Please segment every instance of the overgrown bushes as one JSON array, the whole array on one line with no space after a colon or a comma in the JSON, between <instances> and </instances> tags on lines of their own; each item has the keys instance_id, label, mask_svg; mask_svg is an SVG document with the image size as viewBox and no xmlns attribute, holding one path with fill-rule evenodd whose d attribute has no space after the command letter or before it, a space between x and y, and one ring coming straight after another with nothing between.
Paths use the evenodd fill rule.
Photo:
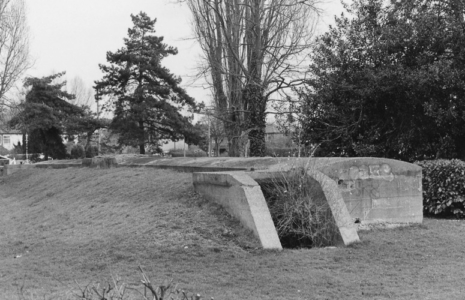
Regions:
<instances>
[{"instance_id":1,"label":"overgrown bushes","mask_svg":"<svg viewBox=\"0 0 465 300\"><path fill-rule=\"evenodd\" d=\"M336 225L329 205L319 184L312 178L308 175L305 168L301 168L287 173L283 173L273 179L263 180L257 180L261 187L271 213L272 217L283 247L289 248L312 247L318 247L334 245L338 240L338 229Z\"/></svg>"},{"instance_id":2,"label":"overgrown bushes","mask_svg":"<svg viewBox=\"0 0 465 300\"><path fill-rule=\"evenodd\" d=\"M88 158L92 158L98 155L98 147L96 146L90 146L86 148L85 150L83 146L78 144L79 145L74 145L71 149L71 158L75 159Z\"/></svg>"},{"instance_id":3,"label":"overgrown bushes","mask_svg":"<svg viewBox=\"0 0 465 300\"><path fill-rule=\"evenodd\" d=\"M423 201L425 214L444 217L453 216L460 218L465 218L465 162L457 159L451 160L439 160L421 161L415 163L423 168Z\"/></svg>"},{"instance_id":4,"label":"overgrown bushes","mask_svg":"<svg viewBox=\"0 0 465 300\"><path fill-rule=\"evenodd\" d=\"M81 145L75 145L71 148L70 155L71 153L71 158L76 159L84 158L85 156L85 151L83 146Z\"/></svg>"},{"instance_id":5,"label":"overgrown bushes","mask_svg":"<svg viewBox=\"0 0 465 300\"><path fill-rule=\"evenodd\" d=\"M92 158L98 155L99 154L98 151L98 147L96 146L88 146L86 149L86 158Z\"/></svg>"}]
</instances>

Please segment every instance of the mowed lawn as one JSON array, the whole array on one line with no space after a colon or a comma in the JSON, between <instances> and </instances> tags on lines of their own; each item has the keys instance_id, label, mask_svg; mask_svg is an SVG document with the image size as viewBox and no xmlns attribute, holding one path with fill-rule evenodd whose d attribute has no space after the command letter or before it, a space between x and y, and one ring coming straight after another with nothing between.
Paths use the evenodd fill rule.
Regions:
<instances>
[{"instance_id":1,"label":"mowed lawn","mask_svg":"<svg viewBox=\"0 0 465 300\"><path fill-rule=\"evenodd\" d=\"M95 169L69 169L58 170L42 169L21 171L8 177L0 177L0 299L19 299L20 289L26 299L59 299L70 298L79 285L109 282L118 275L124 282L138 284L141 278L137 268L141 265L153 282L161 284L171 277L182 289L217 299L465 299L465 221L426 219L422 225L393 229L379 229L359 232L362 242L351 247L273 251L259 250L255 239L218 206L209 203L194 193L190 174L162 170L137 168Z\"/></svg>"}]
</instances>

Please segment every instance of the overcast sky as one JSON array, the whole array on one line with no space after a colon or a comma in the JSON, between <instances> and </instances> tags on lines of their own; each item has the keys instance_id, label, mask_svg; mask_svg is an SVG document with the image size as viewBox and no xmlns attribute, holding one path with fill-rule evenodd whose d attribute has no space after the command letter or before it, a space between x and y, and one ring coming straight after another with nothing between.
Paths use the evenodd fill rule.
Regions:
<instances>
[{"instance_id":1,"label":"overcast sky","mask_svg":"<svg viewBox=\"0 0 465 300\"><path fill-rule=\"evenodd\" d=\"M26 0L28 15L28 23L30 27L32 56L35 61L34 67L28 71L28 75L40 77L49 75L55 72L67 71L67 79L77 76L81 77L90 87L94 81L100 79L102 75L98 67L98 63L106 63L105 55L107 51L115 51L123 46L123 38L127 36L127 29L132 27L130 15L144 11L152 18L157 18L156 30L158 35L164 36L167 44L178 48L179 54L165 59L164 63L173 73L182 77L184 86L190 95L200 101L209 102L209 93L200 84L190 85L192 81L189 77L196 73L196 66L199 61L201 53L199 48L194 40L190 24L190 14L186 6L177 4L175 0ZM325 0L325 4L320 5L324 12L320 22L320 31L324 31L334 18L334 14L340 14L343 9L340 0Z\"/></svg>"}]
</instances>

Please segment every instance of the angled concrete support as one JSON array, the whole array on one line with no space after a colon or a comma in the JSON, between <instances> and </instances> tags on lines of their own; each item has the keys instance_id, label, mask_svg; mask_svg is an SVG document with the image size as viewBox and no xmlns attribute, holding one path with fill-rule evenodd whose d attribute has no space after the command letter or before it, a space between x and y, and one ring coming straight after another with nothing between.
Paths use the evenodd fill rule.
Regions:
<instances>
[{"instance_id":1,"label":"angled concrete support","mask_svg":"<svg viewBox=\"0 0 465 300\"><path fill-rule=\"evenodd\" d=\"M283 249L280 241L263 194L260 187L256 181L246 174L241 172L217 172L213 173L193 173L193 183L196 190L198 192L208 199L222 205L230 214L234 216L241 222L243 226L253 231L254 235L258 238L261 244L264 249Z\"/></svg>"},{"instance_id":2,"label":"angled concrete support","mask_svg":"<svg viewBox=\"0 0 465 300\"><path fill-rule=\"evenodd\" d=\"M320 186L328 204L329 204L335 223L339 230L340 236L344 245L349 245L355 242L360 242L359 237L353 220L347 208L341 193L336 182L324 174L316 170L309 170L307 172Z\"/></svg>"}]
</instances>

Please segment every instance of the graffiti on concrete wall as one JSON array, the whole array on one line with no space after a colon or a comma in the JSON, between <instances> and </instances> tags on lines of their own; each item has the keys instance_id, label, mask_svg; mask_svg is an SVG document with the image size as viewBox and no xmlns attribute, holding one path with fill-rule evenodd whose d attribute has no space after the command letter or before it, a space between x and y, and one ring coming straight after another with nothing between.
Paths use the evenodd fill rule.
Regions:
<instances>
[{"instance_id":1,"label":"graffiti on concrete wall","mask_svg":"<svg viewBox=\"0 0 465 300\"><path fill-rule=\"evenodd\" d=\"M391 167L387 164L383 164L381 165L368 165L370 166L363 165L359 167L353 166L347 169L338 170L338 179L345 181L354 181L358 179L380 179L390 181L394 180L394 175L392 172Z\"/></svg>"},{"instance_id":2,"label":"graffiti on concrete wall","mask_svg":"<svg viewBox=\"0 0 465 300\"><path fill-rule=\"evenodd\" d=\"M421 218L422 214L422 177L421 172L411 170L403 166L399 168L395 165L381 162L371 164L367 163L363 164L355 162L351 164L335 165L331 168L326 170L329 175L338 184L339 190L352 217L364 222L368 220L395 219L403 219Z\"/></svg>"},{"instance_id":3,"label":"graffiti on concrete wall","mask_svg":"<svg viewBox=\"0 0 465 300\"><path fill-rule=\"evenodd\" d=\"M350 192L351 195L356 197L371 198L377 198L385 196L380 194L380 187L383 186L383 189L389 188L392 193L394 188L397 192L397 194L416 192L421 192L421 176L402 180L395 180L396 176L392 172L391 167L387 164L382 164L380 165L372 165L352 166L347 169L342 169L336 170L336 180L338 183L340 189L344 192Z\"/></svg>"}]
</instances>

